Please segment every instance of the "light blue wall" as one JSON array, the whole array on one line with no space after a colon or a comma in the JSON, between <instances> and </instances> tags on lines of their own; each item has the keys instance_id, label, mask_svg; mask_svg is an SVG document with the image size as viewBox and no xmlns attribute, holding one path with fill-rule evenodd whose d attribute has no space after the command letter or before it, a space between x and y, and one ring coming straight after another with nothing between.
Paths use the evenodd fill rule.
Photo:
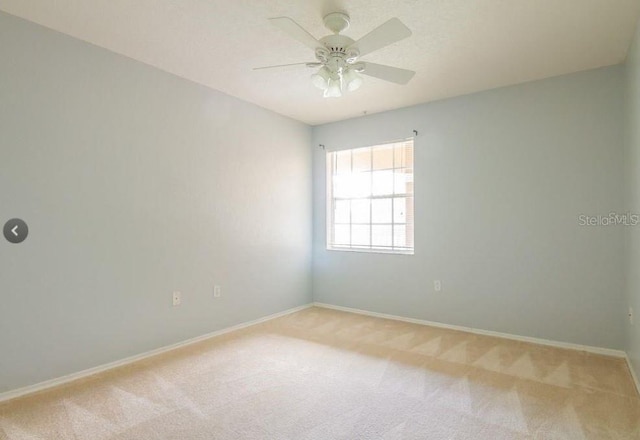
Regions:
<instances>
[{"instance_id":1,"label":"light blue wall","mask_svg":"<svg viewBox=\"0 0 640 440\"><path fill-rule=\"evenodd\" d=\"M640 209L640 150L638 60L637 40L627 66L627 155L623 157L623 101L625 68L618 66L509 87L313 128L273 113L0 12L0 223L13 216L25 218L32 229L28 240L17 246L0 239L0 392L71 373L309 302L311 298L311 206L313 210L314 297L316 301L509 333L612 348L628 347L637 369L640 365L640 336L636 326L626 333L626 309L629 303L640 311L640 279L636 267L640 261L639 229L578 226L578 215ZM409 136L416 130L416 255L403 256L325 251L325 153L316 144L336 149L368 145ZM183 291L183 306L170 307L172 290ZM626 298L623 294L625 236L628 254ZM223 285L223 297L215 302L211 297L213 283ZM627 204L623 203L623 158L627 164ZM443 280L443 293L433 292L433 279ZM310 199L313 154L313 206Z\"/></svg>"},{"instance_id":2,"label":"light blue wall","mask_svg":"<svg viewBox=\"0 0 640 440\"><path fill-rule=\"evenodd\" d=\"M0 224L13 217L21 217L31 226L27 241L15 246L0 238L0 392L89 368L311 302L311 180L310 127L110 52L10 16L0 12ZM175 309L171 305L172 290L182 290L184 303ZM221 284L224 295L215 301L212 295L213 284Z\"/></svg>"},{"instance_id":3,"label":"light blue wall","mask_svg":"<svg viewBox=\"0 0 640 440\"><path fill-rule=\"evenodd\" d=\"M315 127L313 133L314 155L314 301L513 334L615 349L624 348L625 302L623 292L623 231L621 227L580 227L578 217L623 210L623 66L614 66L480 93ZM363 146L410 136L414 128L420 133L415 141L415 183L416 247L414 256L327 251L325 247L325 153L316 145L324 144L328 150ZM435 293L432 286L435 279L442 280L443 292Z\"/></svg>"},{"instance_id":4,"label":"light blue wall","mask_svg":"<svg viewBox=\"0 0 640 440\"><path fill-rule=\"evenodd\" d=\"M627 207L630 211L640 214L640 28L638 28L627 58L626 67L626 142L625 158L626 196ZM627 228L625 237L627 262L626 271L626 297L628 305L633 308L635 317L633 326L627 324L627 352L638 377L640 377L640 321L637 316L640 312L640 224L639 226Z\"/></svg>"}]
</instances>

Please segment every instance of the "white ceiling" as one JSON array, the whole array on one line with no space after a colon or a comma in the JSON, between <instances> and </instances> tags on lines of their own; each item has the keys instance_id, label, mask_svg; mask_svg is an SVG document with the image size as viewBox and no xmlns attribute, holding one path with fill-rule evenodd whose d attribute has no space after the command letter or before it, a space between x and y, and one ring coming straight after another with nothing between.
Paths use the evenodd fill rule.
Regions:
<instances>
[{"instance_id":1,"label":"white ceiling","mask_svg":"<svg viewBox=\"0 0 640 440\"><path fill-rule=\"evenodd\" d=\"M299 120L314 125L439 99L622 62L626 55L640 11L640 0L254 0L0 0L0 10L21 17ZM414 70L418 73L407 86L401 86L368 77L361 89L338 99L324 99L308 80L312 70L305 68L280 71L251 71L253 67L315 60L311 50L286 35L267 21L269 17L290 16L318 38L330 33L322 25L323 14L341 9L351 15L352 25L344 34L356 39L392 17L399 17L413 32L413 36L367 56L363 60Z\"/></svg>"}]
</instances>

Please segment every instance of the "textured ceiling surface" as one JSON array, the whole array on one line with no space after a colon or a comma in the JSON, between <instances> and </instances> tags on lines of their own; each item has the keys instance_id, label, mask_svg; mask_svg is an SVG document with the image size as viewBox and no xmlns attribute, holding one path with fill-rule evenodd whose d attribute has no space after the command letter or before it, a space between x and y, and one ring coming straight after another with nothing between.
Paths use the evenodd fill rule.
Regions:
<instances>
[{"instance_id":1,"label":"textured ceiling surface","mask_svg":"<svg viewBox=\"0 0 640 440\"><path fill-rule=\"evenodd\" d=\"M314 125L464 94L623 62L640 12L640 0L287 0L28 0L0 0L0 10L18 16L296 119ZM253 67L315 60L312 51L270 24L268 17L290 16L318 38L330 33L321 23L324 15L335 10L347 12L351 17L351 27L343 33L357 39L392 17L398 17L413 31L411 37L366 56L363 60L414 70L418 72L408 85L402 86L367 77L361 88L338 99L326 99L308 81L313 70L304 67L277 71L252 71Z\"/></svg>"}]
</instances>

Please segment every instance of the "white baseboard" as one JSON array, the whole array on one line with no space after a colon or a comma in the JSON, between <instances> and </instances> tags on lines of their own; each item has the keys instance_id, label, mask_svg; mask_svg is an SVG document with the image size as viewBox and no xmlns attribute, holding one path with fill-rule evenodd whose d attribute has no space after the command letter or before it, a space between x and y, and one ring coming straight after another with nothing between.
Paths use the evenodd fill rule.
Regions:
<instances>
[{"instance_id":1,"label":"white baseboard","mask_svg":"<svg viewBox=\"0 0 640 440\"><path fill-rule=\"evenodd\" d=\"M625 351L612 349L588 346L524 336L485 330L424 320L393 315L328 304L315 302L313 306L324 308L393 320L454 330L467 332L475 334L498 337L513 340L561 348L583 351L591 353L622 358L627 358Z\"/></svg>"},{"instance_id":2,"label":"white baseboard","mask_svg":"<svg viewBox=\"0 0 640 440\"><path fill-rule=\"evenodd\" d=\"M190 345L212 338L248 327L290 314L313 306L313 304L307 304L247 322L183 341L109 363L36 384L2 393L0 393L0 402L3 402L39 392L65 384L135 362L183 347Z\"/></svg>"},{"instance_id":3,"label":"white baseboard","mask_svg":"<svg viewBox=\"0 0 640 440\"><path fill-rule=\"evenodd\" d=\"M627 354L625 357L627 364L628 368L633 379L638 393L640 396L640 382L637 375L636 374L630 359Z\"/></svg>"},{"instance_id":4,"label":"white baseboard","mask_svg":"<svg viewBox=\"0 0 640 440\"><path fill-rule=\"evenodd\" d=\"M5 392L0 394L0 402L3 402L36 393L116 368L212 338L274 319L306 309L313 306L381 318L466 332L556 347L582 351L598 354L625 358L637 389L640 394L640 383L628 357L624 351L548 340L479 329L399 316L316 302L287 310L190 339L106 364L29 386Z\"/></svg>"}]
</instances>

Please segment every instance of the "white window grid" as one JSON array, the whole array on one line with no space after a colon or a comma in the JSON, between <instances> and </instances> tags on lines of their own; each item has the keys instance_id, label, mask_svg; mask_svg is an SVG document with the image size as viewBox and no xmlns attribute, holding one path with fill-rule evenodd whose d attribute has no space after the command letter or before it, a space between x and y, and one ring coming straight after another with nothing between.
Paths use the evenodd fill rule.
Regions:
<instances>
[{"instance_id":1,"label":"white window grid","mask_svg":"<svg viewBox=\"0 0 640 440\"><path fill-rule=\"evenodd\" d=\"M337 174L337 151L327 153L327 200L328 204L327 215L327 250L338 250L407 254L414 254L413 236L414 220L407 215L404 223L395 221L395 199L401 199L413 205L414 201L414 190L411 184L411 192L396 193L396 182L393 178L393 189L390 194L378 195L373 194L374 171L390 171L395 174L398 170L413 176L413 156L409 167L404 164L396 164L396 158L395 151L392 152L393 162L391 168L374 168L374 149L382 147L395 148L396 145L400 144L413 155L413 138L401 140L367 147L356 148L342 151L349 151L351 156L350 163L350 170L352 175L359 172L354 172L354 151L366 149L370 149L370 167L368 171L371 179L370 186L371 190L369 195L360 197L333 197L333 184L334 178ZM369 201L369 222L353 222L351 209L349 209L349 223L335 223L335 201L349 201L350 208L352 203L359 200ZM391 199L391 222L373 222L373 200ZM373 226L392 226L391 246L373 244ZM353 244L353 226L369 226L369 245ZM396 244L396 226L402 226L413 229L410 234L412 238L410 244L404 245ZM335 243L335 225L349 226L349 243ZM413 211L413 207L406 206L406 211Z\"/></svg>"}]
</instances>

